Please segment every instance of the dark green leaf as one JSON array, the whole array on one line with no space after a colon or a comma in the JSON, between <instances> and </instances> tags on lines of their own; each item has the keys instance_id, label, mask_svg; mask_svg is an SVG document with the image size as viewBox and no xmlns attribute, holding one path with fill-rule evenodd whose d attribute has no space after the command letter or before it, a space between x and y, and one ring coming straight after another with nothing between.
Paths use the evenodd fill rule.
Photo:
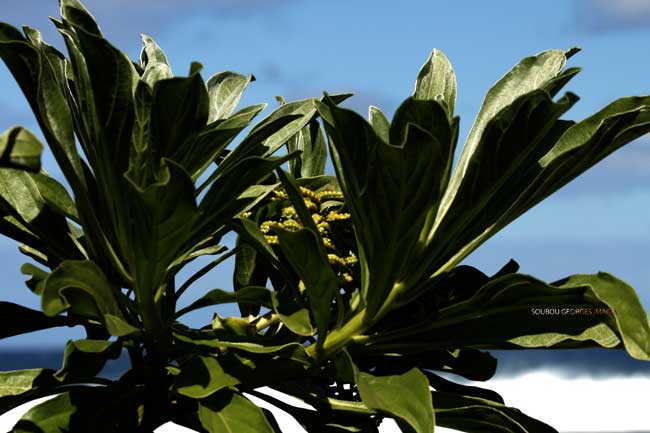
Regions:
<instances>
[{"instance_id":1,"label":"dark green leaf","mask_svg":"<svg viewBox=\"0 0 650 433\"><path fill-rule=\"evenodd\" d=\"M322 344L328 331L332 306L332 301L339 287L337 278L322 250L319 237L310 229L302 229L296 232L282 230L278 232L279 241L283 253L304 285L319 337L318 342Z\"/></svg>"},{"instance_id":2,"label":"dark green leaf","mask_svg":"<svg viewBox=\"0 0 650 433\"><path fill-rule=\"evenodd\" d=\"M650 360L650 324L646 313L634 289L622 281L608 274L602 272L595 275L575 275L553 284L561 288L585 287L589 290L586 298L595 304L582 314L600 315L602 322L582 334L577 336L554 333L536 341L536 347L552 346L566 340L592 340L608 348L607 341L613 341L615 345L621 341L629 354L636 359L645 360ZM599 300L607 309L599 309L595 306ZM524 346L531 347L532 340L528 340ZM525 338L517 341L524 344Z\"/></svg>"},{"instance_id":3,"label":"dark green leaf","mask_svg":"<svg viewBox=\"0 0 650 433\"><path fill-rule=\"evenodd\" d=\"M546 90L540 89L519 97L490 119L482 129L482 135L473 151L472 161L482 161L468 165L463 173L462 182L457 187L452 183L459 175L460 165L456 168L444 197L455 188L455 198L448 209L441 208L436 217L436 225L431 226L427 240L432 249L429 260L429 273L433 274L441 268L445 269L459 261L503 226L494 223L506 220L511 221L510 213L514 202L520 198L532 179L530 175L538 170L537 162L570 124L559 119L577 100L576 95L568 94L555 103Z\"/></svg>"},{"instance_id":4,"label":"dark green leaf","mask_svg":"<svg viewBox=\"0 0 650 433\"><path fill-rule=\"evenodd\" d=\"M263 128L281 118L287 116L300 116L269 137L264 144L266 148L266 155L274 153L278 148L282 146L292 137L306 126L317 113L315 102L317 101L316 97L303 100L290 102L282 105L264 119L253 129L252 133L261 128ZM349 93L339 95L331 95L332 100L336 103L340 103L349 97Z\"/></svg>"},{"instance_id":5,"label":"dark green leaf","mask_svg":"<svg viewBox=\"0 0 650 433\"><path fill-rule=\"evenodd\" d=\"M473 397L443 392L432 392L432 398L435 409L436 421L439 426L470 432L520 433L558 433L555 429L544 423L527 416L517 409L489 400Z\"/></svg>"},{"instance_id":6,"label":"dark green leaf","mask_svg":"<svg viewBox=\"0 0 650 433\"><path fill-rule=\"evenodd\" d=\"M416 268L418 249L417 244L423 230L432 223L432 214L440 197L441 177L448 162L449 151L453 148L451 128L446 114L436 101L419 101L411 99L394 119L390 133L393 144L384 143L365 120L352 111L338 108L329 100L318 106L330 139L330 149L337 175L354 223L361 265L361 294L367 305L367 313L371 318L381 309L389 295L394 296L408 287L406 280L417 279L420 270ZM400 251L400 255L386 255L385 251Z\"/></svg>"},{"instance_id":7,"label":"dark green leaf","mask_svg":"<svg viewBox=\"0 0 650 433\"><path fill-rule=\"evenodd\" d=\"M101 372L106 362L111 359L117 359L120 355L122 351L122 344L119 342L113 342L102 340L83 339L68 342L65 350L63 364L61 368L55 375L57 380L70 382L77 381L81 382L94 377Z\"/></svg>"},{"instance_id":8,"label":"dark green leaf","mask_svg":"<svg viewBox=\"0 0 650 433\"><path fill-rule=\"evenodd\" d=\"M12 431L16 433L41 433L86 432L109 433L124 431L135 431L137 427L138 414L137 409L139 402L134 400L132 396L118 394L101 387L87 387L65 392L34 407L27 411L16 425Z\"/></svg>"},{"instance_id":9,"label":"dark green leaf","mask_svg":"<svg viewBox=\"0 0 650 433\"><path fill-rule=\"evenodd\" d=\"M289 161L289 171L295 178L306 177L319 176L324 174L327 155L326 144L322 130L317 120L311 120L308 124L303 127L299 132L287 141L287 146L289 153L299 150L302 153L297 157Z\"/></svg>"},{"instance_id":10,"label":"dark green leaf","mask_svg":"<svg viewBox=\"0 0 650 433\"><path fill-rule=\"evenodd\" d=\"M44 135L59 165L75 190L84 184L84 179L81 161L75 147L72 126L72 118L64 95L56 80L61 79L63 59L49 46L38 40L30 41L24 38L19 31L7 24L2 23L0 27L0 56L7 65L26 97L34 113Z\"/></svg>"},{"instance_id":11,"label":"dark green leaf","mask_svg":"<svg viewBox=\"0 0 650 433\"><path fill-rule=\"evenodd\" d=\"M69 318L57 316L55 317L49 317L39 311L37 311L8 302L0 301L0 339L31 332L61 326L73 326L77 323Z\"/></svg>"},{"instance_id":12,"label":"dark green leaf","mask_svg":"<svg viewBox=\"0 0 650 433\"><path fill-rule=\"evenodd\" d=\"M130 217L139 224L130 224L129 236L124 239L122 247L124 256L128 258L132 272L135 276L135 289L137 298L142 302L152 302L156 292L166 280L168 269L174 265L174 261L180 256L191 251L195 243L194 239L200 229L199 220L200 213L197 207L194 196L195 190L192 182L185 170L173 161L166 159L163 162L161 176L158 181L149 185L143 189L132 183L128 202Z\"/></svg>"},{"instance_id":13,"label":"dark green leaf","mask_svg":"<svg viewBox=\"0 0 650 433\"><path fill-rule=\"evenodd\" d=\"M239 303L263 306L269 308L271 307L271 291L263 287L248 286L242 288L235 292L226 291L218 289L212 290L207 293L199 299L188 306L180 310L176 313L175 317L179 317L191 311L209 306L235 302Z\"/></svg>"},{"instance_id":14,"label":"dark green leaf","mask_svg":"<svg viewBox=\"0 0 650 433\"><path fill-rule=\"evenodd\" d=\"M249 107L239 111L223 121L218 121L206 126L199 134L196 138L193 148L184 159L184 164L188 167L193 179L197 179L205 170L223 154L226 148L242 130L246 128L250 123L264 108L266 104L261 104Z\"/></svg>"},{"instance_id":15,"label":"dark green leaf","mask_svg":"<svg viewBox=\"0 0 650 433\"><path fill-rule=\"evenodd\" d=\"M287 155L279 158L270 158L250 157L240 161L235 165L219 175L210 187L199 206L204 213L211 215L213 222L219 222L226 223L251 206L260 198L261 194L270 192L268 188L264 187L258 191L249 189L249 186L260 183L271 175L274 170L295 155Z\"/></svg>"},{"instance_id":16,"label":"dark green leaf","mask_svg":"<svg viewBox=\"0 0 650 433\"><path fill-rule=\"evenodd\" d=\"M268 341L258 336L246 337L237 336L231 333L227 335L230 340L223 338L226 334L218 330L208 331L201 331L185 329L180 329L176 327L173 334L176 340L181 343L189 344L196 347L210 348L231 349L253 354L284 356L286 358L291 358L307 366L311 366L312 362L302 345L298 343L288 343L280 345L267 345Z\"/></svg>"},{"instance_id":17,"label":"dark green leaf","mask_svg":"<svg viewBox=\"0 0 650 433\"><path fill-rule=\"evenodd\" d=\"M104 323L109 333L116 336L125 336L138 330L126 321L116 300L116 295L118 288L111 284L100 268L93 261L65 261L46 278L42 296L42 309L49 316L54 316L68 309L73 312L82 316L99 320Z\"/></svg>"},{"instance_id":18,"label":"dark green leaf","mask_svg":"<svg viewBox=\"0 0 650 433\"><path fill-rule=\"evenodd\" d=\"M595 275L576 275L554 284L548 284L523 274L509 274L492 279L481 287L471 298L440 310L437 318L425 326L397 331L389 339L395 343L377 344L382 350L388 350L391 346L427 349L455 345L471 346L485 348L512 348L515 344L526 347L612 347L621 341L630 355L638 359L649 360L650 330L647 315L631 287L607 274L601 273ZM511 323L525 323L526 327L513 327ZM412 339L409 334L419 336Z\"/></svg>"},{"instance_id":19,"label":"dark green leaf","mask_svg":"<svg viewBox=\"0 0 650 433\"><path fill-rule=\"evenodd\" d=\"M368 413L355 413L354 410L359 403L350 404L350 411L346 411L338 406L336 410L327 404L333 401L330 399L323 401L316 398L310 398L304 395L296 396L297 398L306 397L306 401L310 404L317 408L316 410L306 409L293 406L283 401L257 391L252 391L249 393L268 402L291 415L305 430L311 433L343 433L347 432L364 433L378 433L377 423L375 418L371 418ZM372 410L366 409L367 412L372 413ZM340 401L344 404L348 403Z\"/></svg>"},{"instance_id":20,"label":"dark green leaf","mask_svg":"<svg viewBox=\"0 0 650 433\"><path fill-rule=\"evenodd\" d=\"M205 126L208 120L209 104L209 97L204 83L200 75L196 74L187 78L174 78L157 82L154 88L151 112L151 136L153 151L157 154L168 157L185 167L189 171L193 169L182 163L190 152L196 136Z\"/></svg>"}]
</instances>

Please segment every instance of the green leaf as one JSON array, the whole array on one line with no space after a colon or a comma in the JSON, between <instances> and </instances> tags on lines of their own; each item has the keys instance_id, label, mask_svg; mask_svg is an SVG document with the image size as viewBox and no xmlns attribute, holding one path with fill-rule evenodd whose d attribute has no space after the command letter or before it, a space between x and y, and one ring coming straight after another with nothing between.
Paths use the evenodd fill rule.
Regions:
<instances>
[{"instance_id":1,"label":"green leaf","mask_svg":"<svg viewBox=\"0 0 650 433\"><path fill-rule=\"evenodd\" d=\"M338 400L336 403L349 404L348 411L338 405L335 410L332 406L334 399L324 399L312 398L304 394L294 395L297 399L302 399L316 408L316 410L306 409L293 406L271 396L257 391L248 391L253 395L288 413L308 432L327 433L343 433L347 432L364 433L379 433L376 419L369 416L374 411L366 408L365 412L357 413L353 412L361 403Z\"/></svg>"},{"instance_id":2,"label":"green leaf","mask_svg":"<svg viewBox=\"0 0 650 433\"><path fill-rule=\"evenodd\" d=\"M61 326L73 326L77 323L70 318L57 316L55 317L49 317L42 313L13 303L0 301L0 339L31 332Z\"/></svg>"},{"instance_id":3,"label":"green leaf","mask_svg":"<svg viewBox=\"0 0 650 433\"><path fill-rule=\"evenodd\" d=\"M266 345L269 341L259 336L249 336L243 337L230 333L226 334L221 330L203 331L187 329L176 326L173 331L173 335L177 342L191 345L200 348L210 348L231 349L236 351L240 351L252 354L269 355L276 355L280 357L290 358L306 366L312 366L312 361L302 345L298 343L288 343L280 345Z\"/></svg>"},{"instance_id":4,"label":"green leaf","mask_svg":"<svg viewBox=\"0 0 650 433\"><path fill-rule=\"evenodd\" d=\"M82 382L99 374L108 360L118 358L122 351L122 344L119 342L113 342L102 340L83 339L68 342L65 350L63 364L60 370L56 372L55 378L60 381L74 382L75 381Z\"/></svg>"},{"instance_id":5,"label":"green leaf","mask_svg":"<svg viewBox=\"0 0 650 433\"><path fill-rule=\"evenodd\" d=\"M389 296L395 296L408 287L408 280L416 280L421 271L418 267L419 240L423 231L432 223L432 216L439 199L443 173L453 146L453 136L446 113L437 102L408 99L398 111L390 130L391 145L383 142L364 119L352 111L339 108L328 100L318 106L330 139L330 149L336 172L354 223L361 267L361 294L367 305L367 315L370 319L381 309ZM384 251L400 251L400 254L387 255Z\"/></svg>"},{"instance_id":6,"label":"green leaf","mask_svg":"<svg viewBox=\"0 0 650 433\"><path fill-rule=\"evenodd\" d=\"M4 413L30 399L38 397L38 393L44 394L57 383L53 378L53 371L46 369L30 369L26 370L4 371L0 372L0 413Z\"/></svg>"},{"instance_id":7,"label":"green leaf","mask_svg":"<svg viewBox=\"0 0 650 433\"><path fill-rule=\"evenodd\" d=\"M39 173L32 173L20 169L6 168L0 168L0 197L5 200L8 204L25 222L30 223L37 219L46 205L59 215L73 219L78 220L77 210L65 187L49 176Z\"/></svg>"},{"instance_id":8,"label":"green leaf","mask_svg":"<svg viewBox=\"0 0 650 433\"><path fill-rule=\"evenodd\" d=\"M163 51L151 37L143 34L141 37L142 43L142 48L140 56L140 64L144 71L141 79L153 88L157 81L174 77L173 75L166 56Z\"/></svg>"},{"instance_id":9,"label":"green leaf","mask_svg":"<svg viewBox=\"0 0 650 433\"><path fill-rule=\"evenodd\" d=\"M318 344L322 345L328 331L332 306L332 301L339 287L338 281L325 255L321 252L320 239L311 229L302 229L296 232L282 230L278 232L280 246L284 255L304 284L309 303L319 337Z\"/></svg>"},{"instance_id":10,"label":"green leaf","mask_svg":"<svg viewBox=\"0 0 650 433\"><path fill-rule=\"evenodd\" d=\"M457 166L446 189L432 227L427 237L427 244L437 246L437 251L432 252L429 272L434 273L440 269L449 270L486 239L521 213L511 215L511 207L536 174L531 168L555 142L572 123L558 120L578 99L574 94L568 94L555 103L551 97L575 74L575 70L562 71L566 61L575 51L551 50L523 60L494 85L488 93L461 153ZM505 223L495 225L495 220Z\"/></svg>"},{"instance_id":11,"label":"green leaf","mask_svg":"<svg viewBox=\"0 0 650 433\"><path fill-rule=\"evenodd\" d=\"M129 225L128 236L122 240L122 254L126 257L135 278L134 291L139 302L152 303L157 290L166 282L168 269L173 266L175 260L180 256L191 251L196 243L201 227L199 220L200 214L194 196L195 191L193 183L186 171L172 160L164 159L161 168L160 178L154 183L142 188L130 182L129 198L127 202L130 218L138 223Z\"/></svg>"},{"instance_id":12,"label":"green leaf","mask_svg":"<svg viewBox=\"0 0 650 433\"><path fill-rule=\"evenodd\" d=\"M196 138L192 151L185 155L184 162L185 166L190 167L189 171L195 181L214 161L221 157L227 147L243 129L245 129L251 122L264 108L266 104L259 104L241 110L224 120L207 125L199 134Z\"/></svg>"},{"instance_id":13,"label":"green leaf","mask_svg":"<svg viewBox=\"0 0 650 433\"><path fill-rule=\"evenodd\" d=\"M255 194L250 194L249 186L260 183L270 176L272 171L296 155L288 155L278 158L271 158L249 157L242 160L220 173L210 187L199 206L203 212L212 216L214 222L228 223L232 219L255 203L260 197L259 191ZM268 188L263 188L262 192L268 192ZM217 172L224 166L220 166ZM235 153L231 152L229 157Z\"/></svg>"},{"instance_id":14,"label":"green leaf","mask_svg":"<svg viewBox=\"0 0 650 433\"><path fill-rule=\"evenodd\" d=\"M446 209L441 207L436 216L436 224L431 228L426 242L432 246L427 273L433 274L442 269L448 269L521 213L512 214L513 203L520 199L527 199L525 191L539 169L537 162L571 123L558 119L578 101L576 95L568 94L555 103L546 89L540 89L519 97L488 121L470 159L476 162L467 166L457 187L453 183L460 175L460 164L456 169L445 192L445 198L455 187L455 194L452 204Z\"/></svg>"},{"instance_id":15,"label":"green leaf","mask_svg":"<svg viewBox=\"0 0 650 433\"><path fill-rule=\"evenodd\" d=\"M285 291L279 292L272 292L273 308L282 323L294 333L303 336L310 336L314 335L316 331L312 325L310 316L310 312L301 302L291 296Z\"/></svg>"},{"instance_id":16,"label":"green leaf","mask_svg":"<svg viewBox=\"0 0 650 433\"><path fill-rule=\"evenodd\" d=\"M38 39L28 40L16 29L9 25L2 23L0 27L0 55L25 95L35 115L41 129L58 163L75 192L84 187L85 182L81 162L75 146L73 132L72 117L63 92L59 86L58 80L62 80L63 58L61 54Z\"/></svg>"},{"instance_id":17,"label":"green leaf","mask_svg":"<svg viewBox=\"0 0 650 433\"><path fill-rule=\"evenodd\" d=\"M266 144L271 137L296 121L301 119L300 114L290 114L278 117L272 115L257 124L238 145L229 153L226 156L215 171L203 185L207 185L220 176L224 176L229 171L251 157L262 157L270 155L281 146L276 147L272 152ZM269 122L268 118L273 116Z\"/></svg>"},{"instance_id":18,"label":"green leaf","mask_svg":"<svg viewBox=\"0 0 650 433\"><path fill-rule=\"evenodd\" d=\"M210 111L208 123L211 123L217 120L229 117L238 104L243 92L250 82L254 81L255 77L251 75L245 76L229 71L224 71L214 75L207 81L207 85L210 102Z\"/></svg>"},{"instance_id":19,"label":"green leaf","mask_svg":"<svg viewBox=\"0 0 650 433\"><path fill-rule=\"evenodd\" d=\"M327 157L327 152L326 145L323 133L319 123L314 118L295 135L287 141L287 146L289 153L301 150L301 154L289 161L289 171L295 178L306 177L319 176L324 174Z\"/></svg>"},{"instance_id":20,"label":"green leaf","mask_svg":"<svg viewBox=\"0 0 650 433\"><path fill-rule=\"evenodd\" d=\"M416 99L433 100L440 102L445 106L450 118L453 116L456 97L456 78L451 64L446 56L440 50L433 49L427 60L421 68L418 74L413 95Z\"/></svg>"},{"instance_id":21,"label":"green leaf","mask_svg":"<svg viewBox=\"0 0 650 433\"><path fill-rule=\"evenodd\" d=\"M513 348L515 344L526 347L612 347L620 339L629 354L637 359L650 360L650 330L647 315L632 288L621 281L605 273L593 275L576 275L550 285L523 274L509 274L495 277L486 283L468 299L439 310L436 320L424 326L396 330L392 336L377 337L383 341L376 346L384 351L392 347L420 347L428 350L434 347L446 347L450 345L481 347L486 349ZM511 323L526 323L525 328L513 327Z\"/></svg>"},{"instance_id":22,"label":"green leaf","mask_svg":"<svg viewBox=\"0 0 650 433\"><path fill-rule=\"evenodd\" d=\"M263 287L251 286L241 288L235 292L226 291L219 289L211 290L199 299L188 306L180 310L176 313L175 317L179 317L194 310L210 306L231 303L239 303L263 306L269 308L271 307L271 296L273 292Z\"/></svg>"},{"instance_id":23,"label":"green leaf","mask_svg":"<svg viewBox=\"0 0 650 433\"><path fill-rule=\"evenodd\" d=\"M424 370L423 373L427 378L431 387L433 387L436 391L452 393L453 394L479 398L492 401L497 403L504 404L503 398L496 392L489 389L466 385L461 385L446 379L430 371Z\"/></svg>"},{"instance_id":24,"label":"green leaf","mask_svg":"<svg viewBox=\"0 0 650 433\"><path fill-rule=\"evenodd\" d=\"M62 16L66 19L74 33L76 45L84 63L72 62L76 78L83 79L76 88L79 96L86 98L87 107L81 104L80 108L85 109L83 117L86 122L87 137L83 137L90 164L93 168L100 185L108 188L116 174L120 174L127 170L134 115L133 95L137 79L137 74L132 63L125 54L118 50L102 37L98 30L87 24L93 18L88 14L64 7ZM66 11L75 16L74 20L67 16Z\"/></svg>"},{"instance_id":25,"label":"green leaf","mask_svg":"<svg viewBox=\"0 0 650 433\"><path fill-rule=\"evenodd\" d=\"M102 387L84 387L65 392L34 407L27 411L16 425L12 431L16 433L45 433L80 432L89 431L101 433L112 433L120 431L136 431L138 416L136 411L139 403L132 396L116 393Z\"/></svg>"},{"instance_id":26,"label":"green leaf","mask_svg":"<svg viewBox=\"0 0 650 433\"><path fill-rule=\"evenodd\" d=\"M240 380L226 372L217 358L206 356L194 356L186 363L181 366L181 372L174 377L174 387L179 394L196 399L200 399L205 398L224 388L229 388L234 386L240 384Z\"/></svg>"},{"instance_id":27,"label":"green leaf","mask_svg":"<svg viewBox=\"0 0 650 433\"><path fill-rule=\"evenodd\" d=\"M422 372L415 368L404 374L389 376L376 376L362 372L358 373L356 380L360 396L365 405L394 417L409 425L417 433L430 433L434 431L435 418L428 381Z\"/></svg>"},{"instance_id":28,"label":"green leaf","mask_svg":"<svg viewBox=\"0 0 650 433\"><path fill-rule=\"evenodd\" d=\"M620 336L627 351L634 359L650 360L650 323L647 315L634 289L622 281L606 273L601 272L595 275L575 275L560 283L554 284L562 288L577 287L588 287L591 293L601 302L611 309L611 314L615 322L614 328Z\"/></svg>"},{"instance_id":29,"label":"green leaf","mask_svg":"<svg viewBox=\"0 0 650 433\"><path fill-rule=\"evenodd\" d=\"M509 407L494 401L451 393L443 392L432 392L432 398L435 409L436 422L439 426L464 431L475 432L522 433L558 433L555 429L544 423L527 416L517 409Z\"/></svg>"},{"instance_id":30,"label":"green leaf","mask_svg":"<svg viewBox=\"0 0 650 433\"><path fill-rule=\"evenodd\" d=\"M226 159L239 159L244 155L254 154L268 156L274 153L292 137L307 125L317 113L315 103L318 99L311 98L303 100L290 102L280 106L255 126L247 137ZM337 104L348 98L349 94L331 95L332 100Z\"/></svg>"},{"instance_id":31,"label":"green leaf","mask_svg":"<svg viewBox=\"0 0 650 433\"><path fill-rule=\"evenodd\" d=\"M377 136L387 144L390 140L389 134L390 128L390 123L384 114L379 108L370 105L369 110L369 122Z\"/></svg>"},{"instance_id":32,"label":"green leaf","mask_svg":"<svg viewBox=\"0 0 650 433\"><path fill-rule=\"evenodd\" d=\"M25 221L29 223L37 218L43 209L45 202L41 195L35 182L28 172L18 169L0 168L0 196Z\"/></svg>"},{"instance_id":33,"label":"green leaf","mask_svg":"<svg viewBox=\"0 0 650 433\"><path fill-rule=\"evenodd\" d=\"M199 418L202 425L209 433L275 433L265 416L262 410L242 395L228 390L224 390L199 403Z\"/></svg>"},{"instance_id":34,"label":"green leaf","mask_svg":"<svg viewBox=\"0 0 650 433\"><path fill-rule=\"evenodd\" d=\"M41 165L41 156L44 146L29 130L19 126L11 128L0 135L0 167L12 167L25 169L30 171L39 172Z\"/></svg>"},{"instance_id":35,"label":"green leaf","mask_svg":"<svg viewBox=\"0 0 650 433\"><path fill-rule=\"evenodd\" d=\"M75 313L88 318L100 320L104 324L111 335L120 336L128 335L139 330L127 322L123 315L116 299L118 288L112 285L100 268L93 261L74 261L70 260L62 263L46 278L42 296L42 310L49 316L54 316L68 309Z\"/></svg>"},{"instance_id":36,"label":"green leaf","mask_svg":"<svg viewBox=\"0 0 650 433\"><path fill-rule=\"evenodd\" d=\"M167 157L184 166L186 170L190 171L194 169L185 165L184 160L190 152L197 135L207 124L209 109L209 97L204 83L199 73L186 78L178 77L157 82L154 88L151 110L151 138L153 150L156 154Z\"/></svg>"},{"instance_id":37,"label":"green leaf","mask_svg":"<svg viewBox=\"0 0 650 433\"><path fill-rule=\"evenodd\" d=\"M557 77L564 67L568 58L575 53L575 50L548 50L537 55L525 58L496 83L488 92L470 132L462 152L448 190L443 199L441 206L440 214L444 216L462 180L469 165L470 159L477 148L487 125L500 111L508 106L520 97L536 90L541 89L550 81Z\"/></svg>"},{"instance_id":38,"label":"green leaf","mask_svg":"<svg viewBox=\"0 0 650 433\"><path fill-rule=\"evenodd\" d=\"M33 292L41 297L44 287L45 281L49 273L30 263L26 263L21 266L20 270L22 274L30 276L30 279L26 281L26 284L29 288Z\"/></svg>"}]
</instances>

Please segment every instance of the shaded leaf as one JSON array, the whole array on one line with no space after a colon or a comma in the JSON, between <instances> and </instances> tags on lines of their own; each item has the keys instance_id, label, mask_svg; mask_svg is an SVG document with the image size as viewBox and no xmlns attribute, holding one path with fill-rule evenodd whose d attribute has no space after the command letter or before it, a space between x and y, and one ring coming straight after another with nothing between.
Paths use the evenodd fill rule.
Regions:
<instances>
[{"instance_id":1,"label":"shaded leaf","mask_svg":"<svg viewBox=\"0 0 650 433\"><path fill-rule=\"evenodd\" d=\"M72 390L58 395L33 407L25 413L14 428L13 432L20 433L51 433L91 431L101 433L112 433L122 431L135 431L137 427L137 402L131 397L115 393L102 387L86 387Z\"/></svg>"},{"instance_id":2,"label":"shaded leaf","mask_svg":"<svg viewBox=\"0 0 650 433\"><path fill-rule=\"evenodd\" d=\"M296 232L291 232L284 230L278 231L280 246L284 255L304 284L319 337L318 344L321 346L328 331L331 312L332 301L338 289L338 281L325 255L321 252L320 239L312 230L302 229Z\"/></svg>"},{"instance_id":3,"label":"shaded leaf","mask_svg":"<svg viewBox=\"0 0 650 433\"><path fill-rule=\"evenodd\" d=\"M180 310L176 313L175 317L179 317L191 311L209 306L231 303L249 304L263 306L269 308L271 307L271 298L272 292L264 287L249 286L241 288L237 292L226 291L219 289L211 290L199 299L188 306Z\"/></svg>"},{"instance_id":4,"label":"shaded leaf","mask_svg":"<svg viewBox=\"0 0 650 433\"><path fill-rule=\"evenodd\" d=\"M416 267L418 249L416 245L423 229L431 223L431 215L439 199L442 174L447 163L449 150L453 148L451 129L446 113L436 102L411 100L405 103L401 116L394 119L390 133L391 144L384 143L365 120L352 111L338 108L327 99L324 104L319 104L319 111L325 123L330 141L330 150L339 181L353 220L361 264L361 294L367 305L367 316L372 317L379 311L391 292L393 296L408 286L404 280L417 279L420 271ZM384 251L401 251L399 255L386 255ZM425 116L426 122L419 121Z\"/></svg>"},{"instance_id":5,"label":"shaded leaf","mask_svg":"<svg viewBox=\"0 0 650 433\"><path fill-rule=\"evenodd\" d=\"M287 148L290 153L298 150L302 152L296 158L289 161L289 171L295 178L319 176L324 174L327 157L327 152L325 140L322 130L318 121L314 119L306 125L295 135L287 141Z\"/></svg>"},{"instance_id":6,"label":"shaded leaf","mask_svg":"<svg viewBox=\"0 0 650 433\"><path fill-rule=\"evenodd\" d=\"M54 317L49 317L42 313L13 303L0 301L0 339L22 334L55 327L64 326L73 326L77 323L70 318L58 316Z\"/></svg>"},{"instance_id":7,"label":"shaded leaf","mask_svg":"<svg viewBox=\"0 0 650 433\"><path fill-rule=\"evenodd\" d=\"M54 316L68 309L73 312L82 316L99 320L104 323L109 333L116 336L125 336L138 330L127 322L122 313L115 296L118 289L112 285L98 266L93 261L65 261L46 278L42 295L42 310L49 316Z\"/></svg>"},{"instance_id":8,"label":"shaded leaf","mask_svg":"<svg viewBox=\"0 0 650 433\"><path fill-rule=\"evenodd\" d=\"M67 343L64 355L63 364L60 370L56 372L55 378L60 381L78 381L83 382L84 379L92 378L99 374L108 360L118 358L122 351L122 344L119 342L112 342L103 340L81 339L83 340L70 341Z\"/></svg>"},{"instance_id":9,"label":"shaded leaf","mask_svg":"<svg viewBox=\"0 0 650 433\"><path fill-rule=\"evenodd\" d=\"M432 398L435 409L436 420L437 424L443 427L472 432L524 433L558 433L555 429L544 423L527 416L518 410L490 400L444 392L432 392Z\"/></svg>"},{"instance_id":10,"label":"shaded leaf","mask_svg":"<svg viewBox=\"0 0 650 433\"><path fill-rule=\"evenodd\" d=\"M186 363L182 365L180 373L174 377L174 387L179 394L196 399L200 399L205 398L224 388L228 388L239 384L241 381L224 370L217 358L206 356L196 356Z\"/></svg>"},{"instance_id":11,"label":"shaded leaf","mask_svg":"<svg viewBox=\"0 0 650 433\"><path fill-rule=\"evenodd\" d=\"M282 323L290 329L294 333L298 335L307 336L314 335L316 331L312 325L310 315L310 311L300 302L283 291L281 292L272 292L273 308Z\"/></svg>"}]
</instances>

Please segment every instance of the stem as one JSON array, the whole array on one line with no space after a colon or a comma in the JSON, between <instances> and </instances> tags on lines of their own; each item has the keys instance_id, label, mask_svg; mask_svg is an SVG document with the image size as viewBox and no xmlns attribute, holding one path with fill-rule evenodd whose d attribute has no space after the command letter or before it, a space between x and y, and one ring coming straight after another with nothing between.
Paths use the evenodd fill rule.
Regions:
<instances>
[{"instance_id":1,"label":"stem","mask_svg":"<svg viewBox=\"0 0 650 433\"><path fill-rule=\"evenodd\" d=\"M222 255L218 258L212 262L202 268L193 275L180 287L176 293L176 300L178 300L185 291L195 282L209 272L214 268L238 252L242 248L236 247L228 252Z\"/></svg>"},{"instance_id":2,"label":"stem","mask_svg":"<svg viewBox=\"0 0 650 433\"><path fill-rule=\"evenodd\" d=\"M311 357L323 359L327 358L347 345L350 340L358 335L363 334L367 328L365 321L365 307L356 313L343 327L334 330L327 335L323 343L322 347L318 348L318 344L312 344L305 349Z\"/></svg>"},{"instance_id":3,"label":"stem","mask_svg":"<svg viewBox=\"0 0 650 433\"><path fill-rule=\"evenodd\" d=\"M334 330L327 335L321 347L318 347L318 344L309 346L306 350L309 355L315 358L326 359L346 346L351 341L365 333L369 329L386 314L388 313L393 305L396 298L402 294L406 286L402 283L396 283L392 288L383 304L375 315L369 320L366 316L366 309L365 307L356 312L344 326Z\"/></svg>"}]
</instances>

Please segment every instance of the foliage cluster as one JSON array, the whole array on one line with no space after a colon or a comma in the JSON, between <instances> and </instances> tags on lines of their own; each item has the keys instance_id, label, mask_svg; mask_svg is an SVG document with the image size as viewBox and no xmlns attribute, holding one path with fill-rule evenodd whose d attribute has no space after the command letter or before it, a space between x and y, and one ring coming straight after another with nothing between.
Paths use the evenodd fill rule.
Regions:
<instances>
[{"instance_id":1,"label":"foliage cluster","mask_svg":"<svg viewBox=\"0 0 650 433\"><path fill-rule=\"evenodd\" d=\"M506 405L497 392L453 382L440 371L475 381L486 381L495 373L496 361L486 349L616 347L641 360L650 360L650 325L633 289L609 274L574 275L550 284L521 273L513 260L492 277L460 262L502 228L618 148L650 131L650 96L621 98L579 123L561 118L579 99L571 92L555 97L580 70L564 66L576 50L551 50L523 59L490 89L454 168L460 118L454 114L457 81L444 54L434 49L417 76L414 93L399 106L390 122L380 110L371 106L368 119L337 105L350 95L331 95L284 103L252 126L265 104L236 109L243 91L255 77L224 71L203 82L200 63L193 63L187 76L174 76L162 49L145 35L140 60L135 63L105 40L94 19L77 0L61 0L61 18L52 20L65 40L69 58L44 42L37 30L0 24L0 55L25 94L48 146L66 180L67 188L41 168L42 142L26 128L12 127L0 136L0 233L20 243L20 251L32 260L22 267L29 289L42 299L42 312L8 302L0 302L1 338L59 326L83 326L88 337L68 343L61 368L0 372L0 413L40 396L57 395L28 411L15 427L14 432L149 432L169 420L202 432L272 433L281 431L271 414L245 397L253 394L287 411L310 432L375 432L383 417L394 418L404 432L431 433L436 425L472 432L538 433L556 430ZM234 291L213 289L180 309L178 300L195 281L235 255ZM196 330L180 321L189 311L231 303L239 306L241 317L220 317ZM531 314L531 308L604 308L614 313L602 315L547 316ZM103 366L126 351L132 368L116 381L100 376ZM265 385L307 402L319 411L304 410L255 391ZM178 274L189 264L210 255L214 260L183 282ZM336 176L325 175L328 145ZM225 236L236 232L237 245L223 246Z\"/></svg>"}]
</instances>

